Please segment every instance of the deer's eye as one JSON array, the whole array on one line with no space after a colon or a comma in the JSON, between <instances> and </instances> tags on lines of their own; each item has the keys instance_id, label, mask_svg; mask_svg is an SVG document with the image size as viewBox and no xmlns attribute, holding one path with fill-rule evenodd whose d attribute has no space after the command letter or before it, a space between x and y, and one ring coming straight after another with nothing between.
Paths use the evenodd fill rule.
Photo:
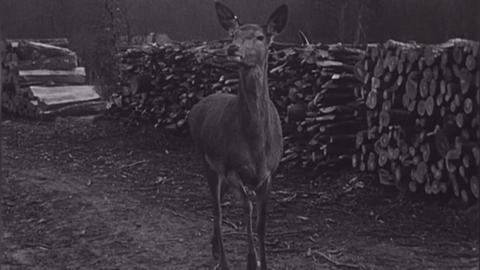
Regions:
<instances>
[{"instance_id":1,"label":"deer's eye","mask_svg":"<svg viewBox=\"0 0 480 270\"><path fill-rule=\"evenodd\" d=\"M262 41L266 38L263 36L257 36L257 40Z\"/></svg>"}]
</instances>

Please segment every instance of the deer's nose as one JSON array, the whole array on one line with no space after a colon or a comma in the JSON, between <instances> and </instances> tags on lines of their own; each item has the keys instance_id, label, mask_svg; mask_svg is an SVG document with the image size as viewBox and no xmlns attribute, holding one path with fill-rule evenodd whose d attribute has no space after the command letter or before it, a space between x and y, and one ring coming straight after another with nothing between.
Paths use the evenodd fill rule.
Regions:
<instances>
[{"instance_id":1,"label":"deer's nose","mask_svg":"<svg viewBox=\"0 0 480 270\"><path fill-rule=\"evenodd\" d=\"M239 50L239 46L232 44L230 45L229 45L227 49L227 53L229 56L233 56L237 54Z\"/></svg>"}]
</instances>

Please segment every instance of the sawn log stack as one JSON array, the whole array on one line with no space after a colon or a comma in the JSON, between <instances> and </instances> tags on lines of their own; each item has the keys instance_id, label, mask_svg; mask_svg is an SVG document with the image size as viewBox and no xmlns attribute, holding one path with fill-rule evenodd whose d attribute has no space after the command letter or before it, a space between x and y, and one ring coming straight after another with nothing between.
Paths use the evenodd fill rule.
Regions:
<instances>
[{"instance_id":1,"label":"sawn log stack","mask_svg":"<svg viewBox=\"0 0 480 270\"><path fill-rule=\"evenodd\" d=\"M269 59L269 87L272 99L279 110L285 135L286 151L283 160L288 165L314 169L329 165L350 164L350 158L355 149L355 133L366 128L364 103L356 97L354 89L362 84L354 75L354 66L362 57L364 50L342 45L310 45L306 46L283 44L274 44ZM238 85L236 69L228 63L223 55L219 55L219 48L224 47L224 41L205 42L194 42L174 43L130 48L119 55L121 74L119 80L122 89L111 98L110 113L126 116L132 123L151 122L170 130L185 132L185 119L192 106L202 98L215 92L236 92Z\"/></svg>"},{"instance_id":2,"label":"sawn log stack","mask_svg":"<svg viewBox=\"0 0 480 270\"><path fill-rule=\"evenodd\" d=\"M32 118L43 118L59 114L63 115L74 114L81 114L85 112L100 111L105 107L98 94L95 87L91 85L86 85L86 75L85 68L78 65L79 61L76 53L68 48L68 39L51 39L29 40L7 40L7 50L2 65L2 82L4 89L2 96L2 109L10 114Z\"/></svg>"},{"instance_id":3,"label":"sawn log stack","mask_svg":"<svg viewBox=\"0 0 480 270\"><path fill-rule=\"evenodd\" d=\"M356 151L352 160L353 166L363 171L377 171L382 183L396 186L404 190L429 194L452 193L467 203L471 203L479 199L480 149L479 145L480 133L479 107L480 103L480 58L478 42L458 39L454 39L439 45L423 45L390 41L384 44L368 46L366 55L356 66L355 71L364 84L358 94L364 99L367 108L366 117L368 128L356 134Z\"/></svg>"}]
</instances>

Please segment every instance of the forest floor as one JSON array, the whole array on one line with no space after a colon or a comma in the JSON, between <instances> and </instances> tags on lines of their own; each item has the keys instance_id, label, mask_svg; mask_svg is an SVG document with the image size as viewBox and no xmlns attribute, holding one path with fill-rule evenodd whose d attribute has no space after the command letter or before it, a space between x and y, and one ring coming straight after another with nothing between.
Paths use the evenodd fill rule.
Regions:
<instances>
[{"instance_id":1,"label":"forest floor","mask_svg":"<svg viewBox=\"0 0 480 270\"><path fill-rule=\"evenodd\" d=\"M90 118L62 118L52 122L37 122L11 119L3 121L2 146L6 187L4 207L5 215L5 261L0 269L211 269L215 263L211 255L210 239L212 228L209 192L201 175L201 164L188 139L164 134L156 131L128 129L112 121L94 121ZM376 184L374 177L345 170L334 170L315 175L293 170L280 169L272 188L268 217L267 242L267 258L271 269L478 269L478 233L470 227L465 210L434 202L428 202L416 199L399 199L395 191ZM224 207L226 214L224 229L227 255L232 269L245 269L246 239L240 208L227 198Z\"/></svg>"}]
</instances>

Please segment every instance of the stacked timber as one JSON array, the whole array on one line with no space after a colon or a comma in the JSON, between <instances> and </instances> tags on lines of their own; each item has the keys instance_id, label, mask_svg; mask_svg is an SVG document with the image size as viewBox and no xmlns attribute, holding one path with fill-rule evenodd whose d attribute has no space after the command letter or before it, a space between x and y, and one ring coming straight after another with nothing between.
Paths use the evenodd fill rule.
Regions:
<instances>
[{"instance_id":1,"label":"stacked timber","mask_svg":"<svg viewBox=\"0 0 480 270\"><path fill-rule=\"evenodd\" d=\"M270 95L280 114L283 125L286 142L286 153L284 161L293 166L315 167L349 161L354 148L356 130L365 129L364 103L355 96L355 88L362 84L354 75L354 65L362 58L363 50L340 45L316 45L300 46L284 44L274 44L269 59L269 83ZM127 117L133 123L152 123L165 129L186 132L186 118L193 105L205 96L218 92L236 93L238 86L237 66L227 61L223 51L226 40L212 42L191 42L160 44L130 48L119 54L119 61L121 73L119 79L120 91L114 94L108 106L110 113Z\"/></svg>"},{"instance_id":2,"label":"stacked timber","mask_svg":"<svg viewBox=\"0 0 480 270\"><path fill-rule=\"evenodd\" d=\"M99 97L94 87L89 85L85 85L86 81L85 67L78 67L78 58L75 52L68 49L68 39L41 39L39 40L7 40L7 47L5 57L2 64L4 90L2 94L2 109L12 114L34 118L41 117L45 114L51 114L61 107L79 103L98 101Z\"/></svg>"},{"instance_id":3,"label":"stacked timber","mask_svg":"<svg viewBox=\"0 0 480 270\"><path fill-rule=\"evenodd\" d=\"M480 64L479 43L467 40L455 39L442 44L430 45L409 44L392 41L369 47L365 56L356 66L355 71L364 84L357 94L365 100L366 107L367 129L356 133L356 151L352 160L353 166L363 171L377 171L383 184L391 184L409 191L430 194L450 193L462 198L465 203L471 203L479 199L480 148L479 144L480 134Z\"/></svg>"},{"instance_id":4,"label":"stacked timber","mask_svg":"<svg viewBox=\"0 0 480 270\"><path fill-rule=\"evenodd\" d=\"M205 96L215 92L232 92L236 81L230 79L235 76L235 71L225 72L215 64L215 51L217 44L197 43L176 43L178 44L148 45L127 49L119 55L120 75L117 82L121 87L119 92L113 94L110 102L107 106L110 113L122 116L127 116L132 123L148 122L169 130L185 130L186 118L189 111L193 105Z\"/></svg>"},{"instance_id":5,"label":"stacked timber","mask_svg":"<svg viewBox=\"0 0 480 270\"><path fill-rule=\"evenodd\" d=\"M287 104L279 104L280 111L286 110L283 126L284 130L286 149L283 161L294 165L298 165L304 168L318 169L323 167L348 163L354 150L356 132L365 128L366 124L364 116L364 103L355 96L355 89L361 85L359 80L353 74L354 65L363 56L363 51L339 45L331 45L327 46L308 46L299 50L295 62L273 62L270 74L271 88L274 100L287 100ZM272 53L273 57L282 51Z\"/></svg>"}]
</instances>

